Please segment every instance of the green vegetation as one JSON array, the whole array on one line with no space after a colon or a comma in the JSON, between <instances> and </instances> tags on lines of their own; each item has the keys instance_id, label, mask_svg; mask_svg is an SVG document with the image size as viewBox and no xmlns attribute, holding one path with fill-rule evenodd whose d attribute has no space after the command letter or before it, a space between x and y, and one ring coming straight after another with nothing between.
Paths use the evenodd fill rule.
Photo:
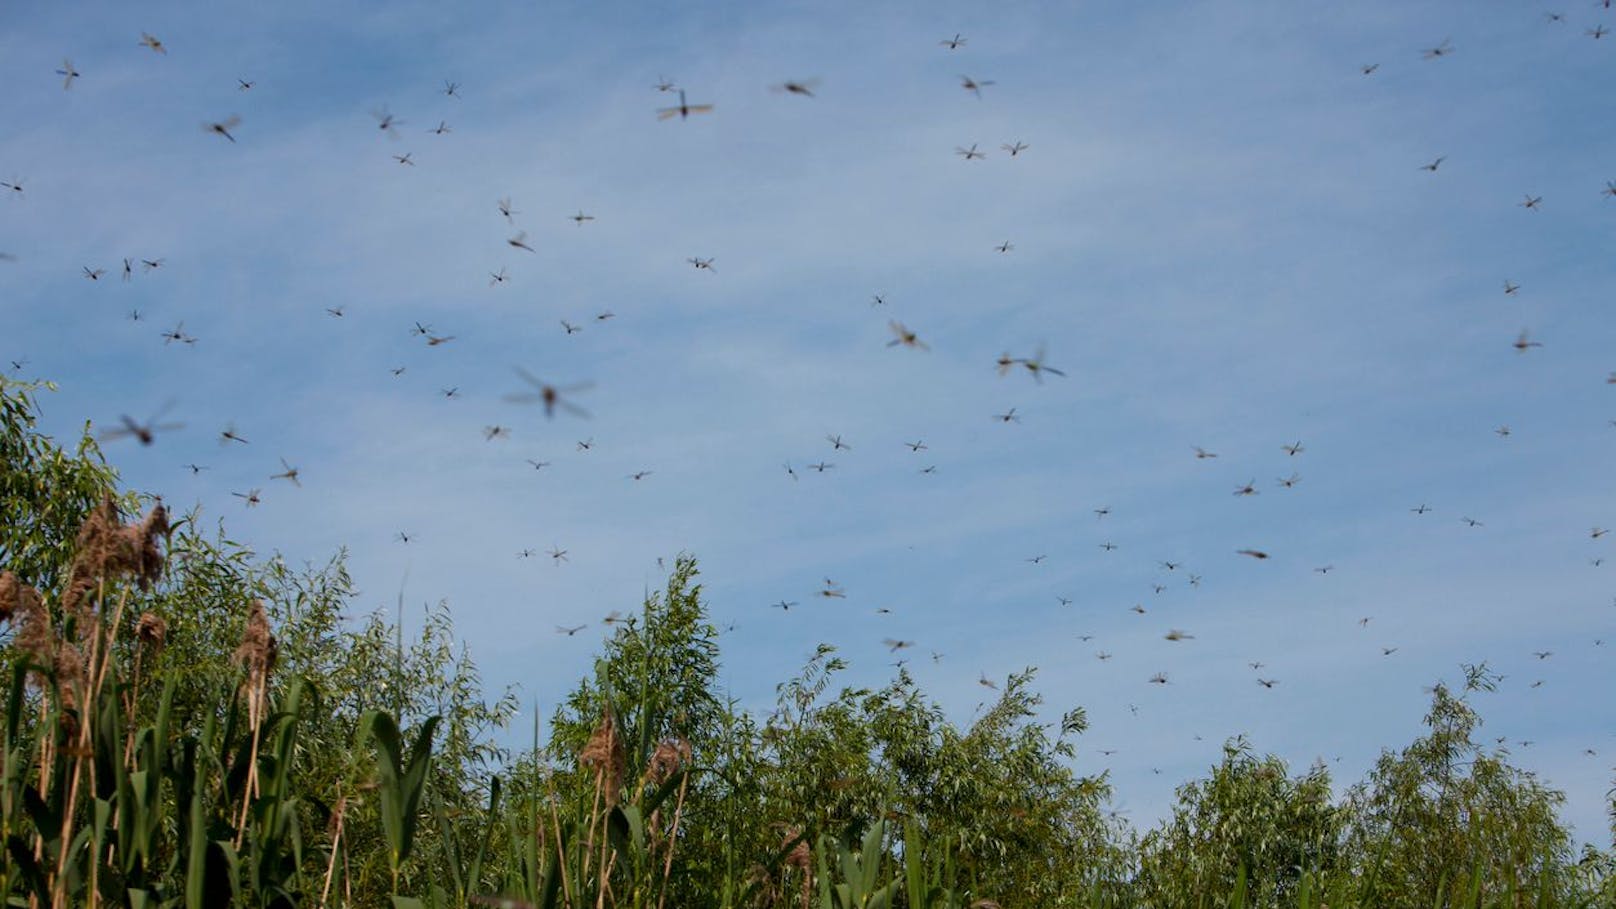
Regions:
<instances>
[{"instance_id":1,"label":"green vegetation","mask_svg":"<svg viewBox=\"0 0 1616 909\"><path fill-rule=\"evenodd\" d=\"M516 754L493 743L516 710L514 693L486 696L470 656L454 647L447 611L438 608L411 641L383 616L347 617L354 595L341 558L298 573L124 492L88 437L67 453L34 429L36 386L0 383L0 692L0 892L11 906L256 907L796 907L807 909L992 909L1006 907L1616 906L1616 856L1591 849L1577 856L1556 812L1563 797L1474 742L1480 719L1467 697L1494 684L1485 667L1468 667L1462 692L1436 687L1424 737L1381 761L1339 801L1323 766L1299 775L1236 739L1207 777L1182 786L1172 817L1139 838L1107 812L1109 783L1070 769L1087 717L1076 709L1046 728L1030 670L1011 677L985 714L961 729L902 672L882 689L835 688L842 661L825 645L779 690L776 709L758 717L719 697L712 686L720 654L692 558L678 558L665 587L616 628L590 676L560 703L548 739Z\"/></svg>"}]
</instances>

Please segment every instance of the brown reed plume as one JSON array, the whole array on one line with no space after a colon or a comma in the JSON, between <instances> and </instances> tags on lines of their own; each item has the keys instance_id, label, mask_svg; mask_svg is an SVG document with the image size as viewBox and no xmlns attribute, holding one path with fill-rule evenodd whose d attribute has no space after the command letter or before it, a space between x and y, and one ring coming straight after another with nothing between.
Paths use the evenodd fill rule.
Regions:
<instances>
[{"instance_id":1,"label":"brown reed plume","mask_svg":"<svg viewBox=\"0 0 1616 909\"><path fill-rule=\"evenodd\" d=\"M251 604L245 631L241 643L232 655L232 661L247 671L242 688L247 697L249 722L252 734L251 756L237 831L236 846L240 845L252 799L256 796L258 784L256 769L263 708L267 697L267 687L278 657L278 644L270 628L262 601L255 599Z\"/></svg>"}]
</instances>

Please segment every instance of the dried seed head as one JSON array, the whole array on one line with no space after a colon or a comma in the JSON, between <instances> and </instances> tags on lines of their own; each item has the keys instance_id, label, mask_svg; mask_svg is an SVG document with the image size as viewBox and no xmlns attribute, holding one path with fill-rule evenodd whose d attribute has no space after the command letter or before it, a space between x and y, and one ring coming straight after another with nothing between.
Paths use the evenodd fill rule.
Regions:
<instances>
[{"instance_id":1,"label":"dried seed head","mask_svg":"<svg viewBox=\"0 0 1616 909\"><path fill-rule=\"evenodd\" d=\"M17 631L12 645L39 669L30 674L30 681L36 684L43 684L44 678L39 671L47 671L53 666L56 647L56 639L49 611L37 595L31 598L23 597L16 614Z\"/></svg>"},{"instance_id":2,"label":"dried seed head","mask_svg":"<svg viewBox=\"0 0 1616 909\"><path fill-rule=\"evenodd\" d=\"M797 868L807 874L811 873L812 854L805 836L797 842L786 856L784 861L786 866ZM781 843L781 848L800 836L802 832L800 828L792 827L787 829Z\"/></svg>"},{"instance_id":3,"label":"dried seed head","mask_svg":"<svg viewBox=\"0 0 1616 909\"><path fill-rule=\"evenodd\" d=\"M626 759L622 745L618 738L614 721L609 710L603 711L602 717L586 745L579 755L579 763L601 773L607 805L614 805L618 802L626 769Z\"/></svg>"},{"instance_id":4,"label":"dried seed head","mask_svg":"<svg viewBox=\"0 0 1616 909\"><path fill-rule=\"evenodd\" d=\"M246 627L242 640L232 657L233 662L245 668L248 674L248 685L253 688L261 688L267 681L274 668L278 653L278 644L271 630L262 602L255 599L251 605Z\"/></svg>"},{"instance_id":5,"label":"dried seed head","mask_svg":"<svg viewBox=\"0 0 1616 909\"><path fill-rule=\"evenodd\" d=\"M143 591L161 576L164 560L158 546L158 538L166 539L171 530L166 509L159 501L141 522L123 526L115 501L109 493L87 516L76 539L76 552L63 593L63 610L86 617L90 608L89 598L100 583L124 576L134 576Z\"/></svg>"},{"instance_id":6,"label":"dried seed head","mask_svg":"<svg viewBox=\"0 0 1616 909\"><path fill-rule=\"evenodd\" d=\"M9 620L19 614L26 616L32 609L39 608L42 604L42 597L36 589L22 582L20 578L11 571L0 571L0 621Z\"/></svg>"},{"instance_id":7,"label":"dried seed head","mask_svg":"<svg viewBox=\"0 0 1616 909\"><path fill-rule=\"evenodd\" d=\"M154 655L160 652L166 643L167 629L166 621L162 617L151 611L144 611L139 618L136 631L137 638L144 646L149 647Z\"/></svg>"},{"instance_id":8,"label":"dried seed head","mask_svg":"<svg viewBox=\"0 0 1616 909\"><path fill-rule=\"evenodd\" d=\"M123 529L123 533L126 538L126 547L133 557L133 570L142 590L148 589L161 575L164 565L164 559L158 547L159 536L166 541L171 532L167 508L159 501L141 522Z\"/></svg>"},{"instance_id":9,"label":"dried seed head","mask_svg":"<svg viewBox=\"0 0 1616 909\"><path fill-rule=\"evenodd\" d=\"M680 738L668 738L659 743L653 753L648 763L646 775L654 784L660 785L672 777L692 759L692 748L687 740Z\"/></svg>"}]
</instances>

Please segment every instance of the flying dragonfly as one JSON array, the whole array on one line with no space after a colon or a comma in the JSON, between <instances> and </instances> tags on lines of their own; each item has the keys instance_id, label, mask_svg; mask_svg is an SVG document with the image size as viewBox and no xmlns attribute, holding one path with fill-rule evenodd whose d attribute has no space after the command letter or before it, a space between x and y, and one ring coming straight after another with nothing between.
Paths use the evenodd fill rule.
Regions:
<instances>
[{"instance_id":1,"label":"flying dragonfly","mask_svg":"<svg viewBox=\"0 0 1616 909\"><path fill-rule=\"evenodd\" d=\"M991 418L1007 424L1012 422L1021 423L1021 417L1016 412L1016 407L1011 407L1008 411L1002 414L994 414Z\"/></svg>"},{"instance_id":2,"label":"flying dragonfly","mask_svg":"<svg viewBox=\"0 0 1616 909\"><path fill-rule=\"evenodd\" d=\"M431 133L437 135L442 135L452 132L452 128L447 125L445 121L440 120L438 126L430 130Z\"/></svg>"},{"instance_id":3,"label":"flying dragonfly","mask_svg":"<svg viewBox=\"0 0 1616 909\"><path fill-rule=\"evenodd\" d=\"M372 111L372 115L377 121L379 129L388 134L390 138L396 139L400 136L396 127L402 125L405 121L397 118L389 112L385 105Z\"/></svg>"},{"instance_id":4,"label":"flying dragonfly","mask_svg":"<svg viewBox=\"0 0 1616 909\"><path fill-rule=\"evenodd\" d=\"M1259 494L1254 484L1254 479L1236 489L1232 494L1236 496L1250 496Z\"/></svg>"},{"instance_id":5,"label":"flying dragonfly","mask_svg":"<svg viewBox=\"0 0 1616 909\"><path fill-rule=\"evenodd\" d=\"M587 221L595 220L594 216L586 214L581 209L574 215L569 217L576 225L580 227Z\"/></svg>"},{"instance_id":6,"label":"flying dragonfly","mask_svg":"<svg viewBox=\"0 0 1616 909\"><path fill-rule=\"evenodd\" d=\"M106 442L128 437L136 438L142 446L150 446L153 442L156 433L176 430L184 427L184 423L161 423L157 422L172 408L174 402L170 401L143 423L138 423L127 415L121 415L120 420L122 425L105 431L97 438L101 441Z\"/></svg>"},{"instance_id":7,"label":"flying dragonfly","mask_svg":"<svg viewBox=\"0 0 1616 909\"><path fill-rule=\"evenodd\" d=\"M413 153L412 152L408 152L402 155L392 155L392 158L400 164L408 166L414 166L415 164L412 157Z\"/></svg>"},{"instance_id":8,"label":"flying dragonfly","mask_svg":"<svg viewBox=\"0 0 1616 909\"><path fill-rule=\"evenodd\" d=\"M560 322L564 329L565 333L569 336L582 330L582 327L574 324L565 319L561 319Z\"/></svg>"},{"instance_id":9,"label":"flying dragonfly","mask_svg":"<svg viewBox=\"0 0 1616 909\"><path fill-rule=\"evenodd\" d=\"M1360 67L1360 73L1365 76L1371 75L1378 70L1380 63L1375 63L1373 64L1365 64Z\"/></svg>"},{"instance_id":10,"label":"flying dragonfly","mask_svg":"<svg viewBox=\"0 0 1616 909\"><path fill-rule=\"evenodd\" d=\"M1294 456L1306 450L1300 441L1282 447L1288 456Z\"/></svg>"},{"instance_id":11,"label":"flying dragonfly","mask_svg":"<svg viewBox=\"0 0 1616 909\"><path fill-rule=\"evenodd\" d=\"M1616 198L1616 181L1607 181L1605 188L1601 191L1601 195L1612 198Z\"/></svg>"},{"instance_id":12,"label":"flying dragonfly","mask_svg":"<svg viewBox=\"0 0 1616 909\"><path fill-rule=\"evenodd\" d=\"M825 462L824 461L805 465L809 468L814 470L819 473L823 473L826 469L831 469L835 467L835 463Z\"/></svg>"},{"instance_id":13,"label":"flying dragonfly","mask_svg":"<svg viewBox=\"0 0 1616 909\"><path fill-rule=\"evenodd\" d=\"M160 258L155 260L141 259L142 267L143 272L149 272L161 267L166 260Z\"/></svg>"},{"instance_id":14,"label":"flying dragonfly","mask_svg":"<svg viewBox=\"0 0 1616 909\"><path fill-rule=\"evenodd\" d=\"M824 578L824 588L817 592L821 597L828 598L847 598L844 589L829 578Z\"/></svg>"},{"instance_id":15,"label":"flying dragonfly","mask_svg":"<svg viewBox=\"0 0 1616 909\"><path fill-rule=\"evenodd\" d=\"M12 198L20 198L24 190L22 182L14 176L11 182L6 182L0 181L0 187L12 191Z\"/></svg>"},{"instance_id":16,"label":"flying dragonfly","mask_svg":"<svg viewBox=\"0 0 1616 909\"><path fill-rule=\"evenodd\" d=\"M1429 163L1420 167L1419 169L1435 173L1442 163L1446 160L1446 156L1439 156Z\"/></svg>"},{"instance_id":17,"label":"flying dragonfly","mask_svg":"<svg viewBox=\"0 0 1616 909\"><path fill-rule=\"evenodd\" d=\"M284 469L282 473L271 475L270 479L285 479L291 482L295 486L301 488L300 475L300 469L291 465L282 457L280 461Z\"/></svg>"},{"instance_id":18,"label":"flying dragonfly","mask_svg":"<svg viewBox=\"0 0 1616 909\"><path fill-rule=\"evenodd\" d=\"M1044 373L1065 377L1067 375L1062 371L1048 365L1044 362L1046 351L1041 344L1033 357L1016 360L1030 372L1038 384L1042 384L1042 377Z\"/></svg>"},{"instance_id":19,"label":"flying dragonfly","mask_svg":"<svg viewBox=\"0 0 1616 909\"><path fill-rule=\"evenodd\" d=\"M956 50L968 43L967 39L957 33L951 38L939 41L939 45L946 47L950 50Z\"/></svg>"},{"instance_id":20,"label":"flying dragonfly","mask_svg":"<svg viewBox=\"0 0 1616 909\"><path fill-rule=\"evenodd\" d=\"M904 445L908 447L911 451L917 453L921 451L928 450L928 447L923 440L918 440L914 442L905 442Z\"/></svg>"},{"instance_id":21,"label":"flying dragonfly","mask_svg":"<svg viewBox=\"0 0 1616 909\"><path fill-rule=\"evenodd\" d=\"M517 213L512 207L512 201L510 197L504 197L497 201L498 209L508 222L512 222L512 216Z\"/></svg>"},{"instance_id":22,"label":"flying dragonfly","mask_svg":"<svg viewBox=\"0 0 1616 909\"><path fill-rule=\"evenodd\" d=\"M165 332L160 336L164 338L165 346L176 341L183 343L194 345L197 340L183 331L183 320L175 328L169 331Z\"/></svg>"},{"instance_id":23,"label":"flying dragonfly","mask_svg":"<svg viewBox=\"0 0 1616 909\"><path fill-rule=\"evenodd\" d=\"M219 441L221 445L225 445L232 441L242 444L250 444L249 441L242 437L238 434L233 423L227 425L226 429L220 432L219 437Z\"/></svg>"},{"instance_id":24,"label":"flying dragonfly","mask_svg":"<svg viewBox=\"0 0 1616 909\"><path fill-rule=\"evenodd\" d=\"M577 416L588 418L589 413L566 400L561 396L586 390L592 387L592 383L587 382L561 387L550 384L539 379L521 367L513 367L518 377L535 388L534 392L507 394L504 400L514 403L524 403L543 402L546 418L552 417L557 406Z\"/></svg>"},{"instance_id":25,"label":"flying dragonfly","mask_svg":"<svg viewBox=\"0 0 1616 909\"><path fill-rule=\"evenodd\" d=\"M1523 329L1518 336L1516 340L1512 345L1518 353L1525 353L1530 347L1543 347L1542 342L1530 341L1528 331Z\"/></svg>"},{"instance_id":26,"label":"flying dragonfly","mask_svg":"<svg viewBox=\"0 0 1616 909\"><path fill-rule=\"evenodd\" d=\"M146 32L142 32L140 46L148 47L155 52L163 55L167 55L167 50L160 39Z\"/></svg>"},{"instance_id":27,"label":"flying dragonfly","mask_svg":"<svg viewBox=\"0 0 1616 909\"><path fill-rule=\"evenodd\" d=\"M56 74L64 76L63 86L64 90L70 90L72 86L73 81L82 75L74 67L70 58L64 58L63 68L56 70Z\"/></svg>"},{"instance_id":28,"label":"flying dragonfly","mask_svg":"<svg viewBox=\"0 0 1616 909\"><path fill-rule=\"evenodd\" d=\"M93 270L86 266L80 268L84 277L93 281L99 281L102 276L106 273L104 269L97 268Z\"/></svg>"},{"instance_id":29,"label":"flying dragonfly","mask_svg":"<svg viewBox=\"0 0 1616 909\"><path fill-rule=\"evenodd\" d=\"M222 136L234 144L236 140L230 131L238 126L241 121L239 116L233 115L222 121L203 124L203 130Z\"/></svg>"},{"instance_id":30,"label":"flying dragonfly","mask_svg":"<svg viewBox=\"0 0 1616 909\"><path fill-rule=\"evenodd\" d=\"M851 447L843 441L840 434L827 434L825 439L833 444L833 450L851 450Z\"/></svg>"},{"instance_id":31,"label":"flying dragonfly","mask_svg":"<svg viewBox=\"0 0 1616 909\"><path fill-rule=\"evenodd\" d=\"M889 327L896 337L887 343L887 347L895 347L900 345L914 349L929 351L929 346L918 339L917 334L906 327L901 323L894 320L889 320Z\"/></svg>"},{"instance_id":32,"label":"flying dragonfly","mask_svg":"<svg viewBox=\"0 0 1616 909\"><path fill-rule=\"evenodd\" d=\"M697 113L709 113L713 111L713 106L709 104L692 105L687 102L685 93L683 89L678 89L680 102L677 106L659 109L657 113L659 120L669 119L677 115L682 120L687 119L690 114Z\"/></svg>"},{"instance_id":33,"label":"flying dragonfly","mask_svg":"<svg viewBox=\"0 0 1616 909\"><path fill-rule=\"evenodd\" d=\"M1294 472L1288 477L1276 480L1280 486L1284 488L1293 488L1301 479L1299 473Z\"/></svg>"},{"instance_id":34,"label":"flying dragonfly","mask_svg":"<svg viewBox=\"0 0 1616 909\"><path fill-rule=\"evenodd\" d=\"M1217 458L1219 454L1204 449L1198 446L1194 446L1195 456L1198 459L1206 459Z\"/></svg>"},{"instance_id":35,"label":"flying dragonfly","mask_svg":"<svg viewBox=\"0 0 1616 909\"><path fill-rule=\"evenodd\" d=\"M250 90L254 87L255 83L254 81L245 80L238 77L237 79L239 91L246 91Z\"/></svg>"},{"instance_id":36,"label":"flying dragonfly","mask_svg":"<svg viewBox=\"0 0 1616 909\"><path fill-rule=\"evenodd\" d=\"M484 427L482 431L486 441L501 440L509 440L511 432L510 428L496 424Z\"/></svg>"},{"instance_id":37,"label":"flying dragonfly","mask_svg":"<svg viewBox=\"0 0 1616 909\"><path fill-rule=\"evenodd\" d=\"M693 265L696 269L700 270L704 269L713 272L717 271L712 266L714 259L710 257L705 259L698 257L689 257L686 261Z\"/></svg>"},{"instance_id":38,"label":"flying dragonfly","mask_svg":"<svg viewBox=\"0 0 1616 909\"><path fill-rule=\"evenodd\" d=\"M1542 199L1541 195L1535 197L1525 193L1522 203L1518 203L1518 206L1533 211L1541 211L1540 206Z\"/></svg>"},{"instance_id":39,"label":"flying dragonfly","mask_svg":"<svg viewBox=\"0 0 1616 909\"><path fill-rule=\"evenodd\" d=\"M1450 40L1445 38L1440 44L1434 47L1424 50L1422 55L1426 59L1437 59L1451 54L1453 51Z\"/></svg>"},{"instance_id":40,"label":"flying dragonfly","mask_svg":"<svg viewBox=\"0 0 1616 909\"><path fill-rule=\"evenodd\" d=\"M556 633L568 636L573 636L588 627L587 623L575 626L566 626L556 625Z\"/></svg>"},{"instance_id":41,"label":"flying dragonfly","mask_svg":"<svg viewBox=\"0 0 1616 909\"><path fill-rule=\"evenodd\" d=\"M956 154L960 155L967 161L975 159L985 159L985 153L977 150L977 146L974 142L969 148L956 147Z\"/></svg>"},{"instance_id":42,"label":"flying dragonfly","mask_svg":"<svg viewBox=\"0 0 1616 909\"><path fill-rule=\"evenodd\" d=\"M247 493L231 492L233 496L244 499L244 507L252 508L260 503L260 489L254 488Z\"/></svg>"},{"instance_id":43,"label":"flying dragonfly","mask_svg":"<svg viewBox=\"0 0 1616 909\"><path fill-rule=\"evenodd\" d=\"M532 253L536 251L526 242L527 232L521 231L514 237L507 239L508 245L514 248L521 249Z\"/></svg>"},{"instance_id":44,"label":"flying dragonfly","mask_svg":"<svg viewBox=\"0 0 1616 909\"><path fill-rule=\"evenodd\" d=\"M1011 157L1017 157L1021 151L1026 150L1029 146L1023 142L1018 141L1001 145L1001 148L1009 153Z\"/></svg>"},{"instance_id":45,"label":"flying dragonfly","mask_svg":"<svg viewBox=\"0 0 1616 909\"><path fill-rule=\"evenodd\" d=\"M505 267L502 267L498 273L490 273L490 279L489 286L492 287L503 283L509 279Z\"/></svg>"},{"instance_id":46,"label":"flying dragonfly","mask_svg":"<svg viewBox=\"0 0 1616 909\"><path fill-rule=\"evenodd\" d=\"M815 96L813 90L819 83L818 78L798 81L787 81L770 87L773 91L800 95L811 98Z\"/></svg>"},{"instance_id":47,"label":"flying dragonfly","mask_svg":"<svg viewBox=\"0 0 1616 909\"><path fill-rule=\"evenodd\" d=\"M128 258L122 259L122 279L126 284L132 279L133 269L132 261Z\"/></svg>"},{"instance_id":48,"label":"flying dragonfly","mask_svg":"<svg viewBox=\"0 0 1616 909\"><path fill-rule=\"evenodd\" d=\"M1521 287L1507 279L1503 283L1505 295L1512 296L1516 294Z\"/></svg>"},{"instance_id":49,"label":"flying dragonfly","mask_svg":"<svg viewBox=\"0 0 1616 909\"><path fill-rule=\"evenodd\" d=\"M995 250L1001 253L1007 253L1015 248L1010 241L1004 241L1004 242L994 247Z\"/></svg>"},{"instance_id":50,"label":"flying dragonfly","mask_svg":"<svg viewBox=\"0 0 1616 909\"><path fill-rule=\"evenodd\" d=\"M1597 40L1610 33L1611 31L1601 24L1594 28L1585 30L1585 34L1592 37Z\"/></svg>"},{"instance_id":51,"label":"flying dragonfly","mask_svg":"<svg viewBox=\"0 0 1616 909\"><path fill-rule=\"evenodd\" d=\"M979 98L981 98L981 88L997 84L992 80L975 80L966 75L960 75L961 83L961 87L965 90L973 93Z\"/></svg>"},{"instance_id":52,"label":"flying dragonfly","mask_svg":"<svg viewBox=\"0 0 1616 909\"><path fill-rule=\"evenodd\" d=\"M447 80L445 79L443 93L448 97L458 98L461 97L458 93L459 89L459 83Z\"/></svg>"}]
</instances>

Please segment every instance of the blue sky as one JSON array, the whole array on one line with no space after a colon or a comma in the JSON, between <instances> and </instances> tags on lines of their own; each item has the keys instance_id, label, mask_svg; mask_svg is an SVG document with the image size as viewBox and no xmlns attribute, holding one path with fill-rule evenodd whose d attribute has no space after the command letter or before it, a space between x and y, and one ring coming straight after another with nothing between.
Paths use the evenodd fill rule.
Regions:
<instances>
[{"instance_id":1,"label":"blue sky","mask_svg":"<svg viewBox=\"0 0 1616 909\"><path fill-rule=\"evenodd\" d=\"M488 680L552 704L588 666L609 611L632 609L661 579L656 558L694 552L725 644L724 686L761 710L779 682L826 640L854 662L847 681L876 684L893 672L883 638L913 640L911 671L963 722L987 693L977 682L1036 664L1052 716L1077 703L1090 711L1077 769L1111 772L1122 810L1148 825L1236 732L1302 767L1322 756L1343 785L1419 733L1428 684L1484 659L1508 678L1478 705L1518 762L1564 790L1580 837L1606 842L1601 803L1616 759L1612 658L1616 643L1616 543L1611 457L1616 451L1616 255L1616 128L1608 112L1615 40L1586 34L1616 14L1579 0L1555 6L1513 3L925 4L925 9L847 4L353 5L10 4L0 34L0 179L22 185L0 207L0 366L61 384L45 401L48 428L63 437L171 407L182 430L106 447L130 485L193 506L260 551L318 563L347 546L364 608L446 601ZM590 418L510 404L517 364L554 383L593 382L574 399ZM996 375L995 360L1039 351L1066 376ZM666 78L713 112L660 121ZM888 348L890 319L913 329L931 349ZM417 321L454 340L432 348L410 330ZM302 489L272 478L284 458L301 471ZM237 115L234 145L204 128ZM54 72L67 56L81 74L68 91ZM221 447L216 435L232 423L251 444ZM814 98L770 90L814 78ZM378 128L378 110L401 119L396 138ZM179 322L196 343L163 343Z\"/></svg>"}]
</instances>

